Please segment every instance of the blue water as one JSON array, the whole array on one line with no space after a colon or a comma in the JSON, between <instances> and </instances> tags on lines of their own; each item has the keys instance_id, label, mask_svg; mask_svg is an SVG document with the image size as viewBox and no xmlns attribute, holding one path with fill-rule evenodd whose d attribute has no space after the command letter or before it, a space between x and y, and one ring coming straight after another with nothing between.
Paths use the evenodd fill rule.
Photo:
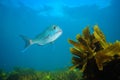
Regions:
<instances>
[{"instance_id":1,"label":"blue water","mask_svg":"<svg viewBox=\"0 0 120 80\"><path fill-rule=\"evenodd\" d=\"M93 25L98 24L100 28L104 33L108 42L113 42L117 40L120 40L120 4L119 6L120 0L75 0L24 0L0 0L0 68L3 68L7 70L10 70L17 66L22 67L33 68L37 70L58 70L68 68L71 64L71 60L72 56L69 50L71 46L67 41L69 38L75 40L75 38L76 34L81 33L84 28L88 25L90 26L91 32L92 32ZM48 27L55 24L59 26L63 29L63 33L54 43L43 46L39 46L35 45L31 46L27 51L23 53L21 52L24 48L24 41L18 36L22 34L29 37L29 38L33 38L38 34Z\"/></svg>"}]
</instances>

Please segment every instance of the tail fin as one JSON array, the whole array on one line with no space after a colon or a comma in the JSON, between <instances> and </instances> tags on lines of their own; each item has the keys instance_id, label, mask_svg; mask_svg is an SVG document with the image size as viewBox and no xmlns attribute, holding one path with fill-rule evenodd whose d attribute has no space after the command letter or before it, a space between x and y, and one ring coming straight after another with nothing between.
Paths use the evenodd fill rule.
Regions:
<instances>
[{"instance_id":1,"label":"tail fin","mask_svg":"<svg viewBox=\"0 0 120 80\"><path fill-rule=\"evenodd\" d=\"M25 42L25 46L23 51L21 52L25 52L33 43L32 40L26 37L27 36L20 35L20 36Z\"/></svg>"}]
</instances>

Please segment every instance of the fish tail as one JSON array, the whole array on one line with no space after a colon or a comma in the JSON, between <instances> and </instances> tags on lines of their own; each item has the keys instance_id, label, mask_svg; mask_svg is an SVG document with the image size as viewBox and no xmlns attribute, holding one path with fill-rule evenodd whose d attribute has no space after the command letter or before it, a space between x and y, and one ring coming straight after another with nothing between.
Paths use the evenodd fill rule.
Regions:
<instances>
[{"instance_id":1,"label":"fish tail","mask_svg":"<svg viewBox=\"0 0 120 80\"><path fill-rule=\"evenodd\" d=\"M25 46L23 51L21 52L25 52L26 51L28 47L30 47L33 43L32 39L30 39L27 37L23 35L20 35L20 36L25 42Z\"/></svg>"}]
</instances>

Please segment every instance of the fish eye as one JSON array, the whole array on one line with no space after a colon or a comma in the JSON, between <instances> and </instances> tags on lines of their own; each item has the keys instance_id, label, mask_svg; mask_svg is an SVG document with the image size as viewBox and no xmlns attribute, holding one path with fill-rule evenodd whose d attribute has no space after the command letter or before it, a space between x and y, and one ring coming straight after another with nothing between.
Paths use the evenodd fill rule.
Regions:
<instances>
[{"instance_id":1,"label":"fish eye","mask_svg":"<svg viewBox=\"0 0 120 80\"><path fill-rule=\"evenodd\" d=\"M53 28L55 31L56 27L56 26L54 26Z\"/></svg>"}]
</instances>

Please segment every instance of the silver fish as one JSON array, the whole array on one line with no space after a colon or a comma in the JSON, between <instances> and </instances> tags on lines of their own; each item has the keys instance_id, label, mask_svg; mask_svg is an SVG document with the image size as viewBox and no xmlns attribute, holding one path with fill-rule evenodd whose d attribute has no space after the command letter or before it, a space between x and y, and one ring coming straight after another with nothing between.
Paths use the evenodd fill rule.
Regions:
<instances>
[{"instance_id":1,"label":"silver fish","mask_svg":"<svg viewBox=\"0 0 120 80\"><path fill-rule=\"evenodd\" d=\"M23 52L29 47L34 44L42 45L46 45L46 44L54 42L62 33L62 29L58 26L54 25L50 27L49 27L44 31L38 35L33 39L30 39L25 36L21 35L19 36L22 37L22 38L25 42L25 50L24 48Z\"/></svg>"}]
</instances>

